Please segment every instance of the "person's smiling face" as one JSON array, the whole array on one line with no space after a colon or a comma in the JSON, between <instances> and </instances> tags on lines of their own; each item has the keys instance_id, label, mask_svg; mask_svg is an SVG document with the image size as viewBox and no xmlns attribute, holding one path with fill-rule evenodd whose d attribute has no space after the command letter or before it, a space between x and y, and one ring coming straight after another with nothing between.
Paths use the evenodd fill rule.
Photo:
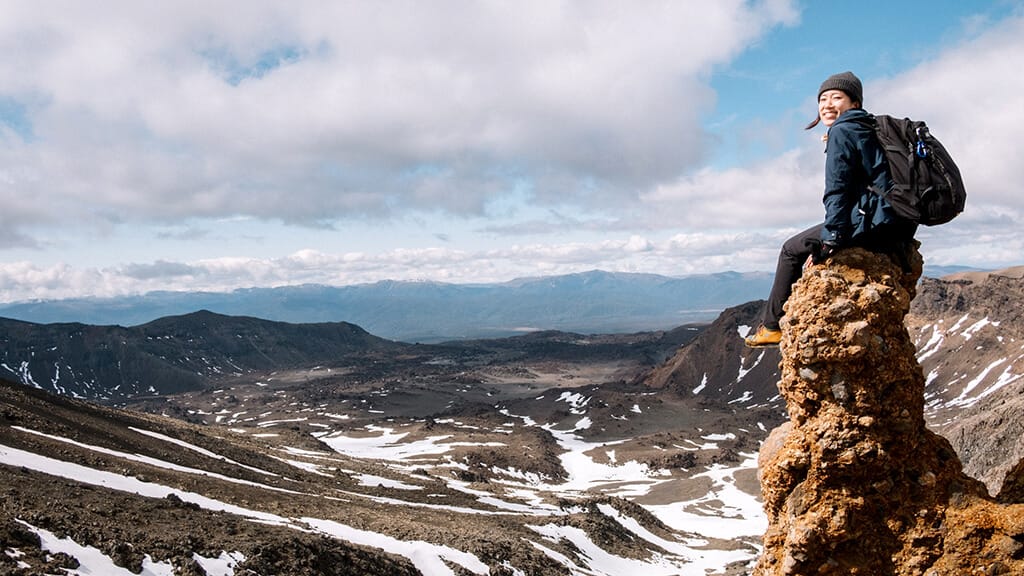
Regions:
<instances>
[{"instance_id":1,"label":"person's smiling face","mask_svg":"<svg viewBox=\"0 0 1024 576\"><path fill-rule=\"evenodd\" d=\"M822 123L826 126L830 126L835 122L839 115L848 110L859 106L859 103L854 103L845 91L834 89L823 92L819 97L819 117Z\"/></svg>"}]
</instances>

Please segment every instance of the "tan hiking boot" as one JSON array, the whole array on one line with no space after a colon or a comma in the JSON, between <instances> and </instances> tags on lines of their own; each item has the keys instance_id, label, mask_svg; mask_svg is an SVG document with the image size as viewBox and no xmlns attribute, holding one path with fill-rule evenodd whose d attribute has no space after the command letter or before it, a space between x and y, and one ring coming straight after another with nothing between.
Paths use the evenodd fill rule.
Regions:
<instances>
[{"instance_id":1,"label":"tan hiking boot","mask_svg":"<svg viewBox=\"0 0 1024 576\"><path fill-rule=\"evenodd\" d=\"M757 348L774 346L778 346L781 339L782 333L780 329L770 329L761 324L755 333L744 340L745 345L752 348Z\"/></svg>"}]
</instances>

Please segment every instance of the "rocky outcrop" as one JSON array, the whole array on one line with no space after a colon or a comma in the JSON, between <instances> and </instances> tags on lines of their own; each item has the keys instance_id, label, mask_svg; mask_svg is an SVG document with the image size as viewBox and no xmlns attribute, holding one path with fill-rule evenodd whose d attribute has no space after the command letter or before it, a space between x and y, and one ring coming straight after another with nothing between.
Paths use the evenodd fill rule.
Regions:
<instances>
[{"instance_id":1,"label":"rocky outcrop","mask_svg":"<svg viewBox=\"0 0 1024 576\"><path fill-rule=\"evenodd\" d=\"M787 404L790 421L773 431L760 454L760 479L769 525L755 575L920 575L924 576L1024 574L1024 505L995 502L982 483L964 474L959 459L948 441L926 428L924 417L924 378L904 322L921 272L921 258L916 249L910 250L903 266L888 257L853 248L839 253L823 265L811 266L797 284L787 306L783 326L779 389Z\"/></svg>"}]
</instances>

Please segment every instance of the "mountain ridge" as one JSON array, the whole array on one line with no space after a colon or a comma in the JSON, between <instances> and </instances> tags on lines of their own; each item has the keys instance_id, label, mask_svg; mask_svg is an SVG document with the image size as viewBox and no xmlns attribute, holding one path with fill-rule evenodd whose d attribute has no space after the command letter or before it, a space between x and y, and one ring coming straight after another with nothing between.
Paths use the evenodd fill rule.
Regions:
<instances>
[{"instance_id":1,"label":"mountain ridge","mask_svg":"<svg viewBox=\"0 0 1024 576\"><path fill-rule=\"evenodd\" d=\"M745 349L741 337L755 324L761 301L752 301L727 309L712 322L647 333L611 335L539 330L508 338L421 345L379 339L358 326L305 326L204 311L163 319L146 330L109 326L96 328L91 349L102 352L127 339L157 347L148 357L194 374L201 382L194 390L116 399L132 411L98 409L18 384L0 384L0 504L0 533L11 550L0 558L0 569L25 562L59 573L55 563L75 560L51 553L57 537L96 547L119 565L139 571L147 560L174 563L178 574L194 574L223 552L229 554L240 570L300 574L321 562L321 574L352 574L329 566L357 565L363 574L459 573L528 574L622 573L603 561L641 573L748 575L763 531L754 455L768 431L786 418L777 391L779 351ZM994 278L989 285L942 281L922 282L915 316L906 321L928 379L929 425L941 432L964 422L963 444L953 443L967 467L997 469L1013 458L1013 425L1022 418L1010 400L1021 395L1021 379L1000 378L1001 369L1019 375L1017 360L986 368L1021 345L1012 304L1024 298ZM11 345L12 330L65 330L82 340L90 325L42 325L9 321L0 327L4 350L30 351L24 344ZM29 339L49 370L57 356L45 357L59 337ZM1008 406L996 428L977 428L1001 402ZM275 337L320 351L298 359ZM1019 474L984 480L994 495L1005 477L1019 493ZM34 380L46 386L54 374L33 367ZM449 568L424 569L423 558L434 559ZM259 336L258 351L237 335ZM87 373L76 365L60 370L63 375ZM259 351L281 362L268 367Z\"/></svg>"},{"instance_id":2,"label":"mountain ridge","mask_svg":"<svg viewBox=\"0 0 1024 576\"><path fill-rule=\"evenodd\" d=\"M713 321L722 310L767 295L772 278L770 273L733 271L676 277L654 274L592 270L585 272L553 276L520 277L505 282L456 284L429 280L398 281L390 280L341 286L313 284L267 288L241 288L228 292L185 292L155 291L140 295L103 298L92 297L0 303L0 316L39 323L79 322L96 325L136 326L160 318L206 309L226 315L247 316L294 323L350 321L379 336L392 340L431 343L457 339L498 338L543 328L582 333L624 333L670 329L686 323ZM963 267L934 267L935 275L975 270Z\"/></svg>"},{"instance_id":3,"label":"mountain ridge","mask_svg":"<svg viewBox=\"0 0 1024 576\"><path fill-rule=\"evenodd\" d=\"M339 286L313 284L270 288L243 288L228 292L152 292L144 295L107 298L85 298L0 304L0 316L39 323L76 322L98 325L136 326L159 318L205 309L226 315L247 316L297 323L346 321L356 324L381 337L408 342L438 342L463 338L502 337L540 328L585 333L623 333L669 329L691 322L709 321L726 307L762 296L768 289L771 279L767 273L724 273L681 277L596 271L558 276L526 277L499 283L455 284L432 281L404 281L384 280L373 283Z\"/></svg>"},{"instance_id":4,"label":"mountain ridge","mask_svg":"<svg viewBox=\"0 0 1024 576\"><path fill-rule=\"evenodd\" d=\"M97 326L75 323L39 324L0 318L0 367L25 384L77 397L112 400L136 396L170 394L203 388L209 382L228 375L304 367L343 360L354 353L366 362L376 354L390 353L400 348L397 344L369 334L358 326L344 322L297 325L239 316L233 317L202 310L187 314L162 318L135 327Z\"/></svg>"}]
</instances>

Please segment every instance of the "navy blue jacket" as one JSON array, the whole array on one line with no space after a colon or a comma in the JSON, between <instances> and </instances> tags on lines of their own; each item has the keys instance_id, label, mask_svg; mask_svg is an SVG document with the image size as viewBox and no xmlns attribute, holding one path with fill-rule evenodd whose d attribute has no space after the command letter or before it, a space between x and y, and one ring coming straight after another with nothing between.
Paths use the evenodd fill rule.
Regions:
<instances>
[{"instance_id":1,"label":"navy blue jacket","mask_svg":"<svg viewBox=\"0 0 1024 576\"><path fill-rule=\"evenodd\" d=\"M868 189L870 185L879 190L889 191L891 184L888 163L871 126L867 121L871 116L862 109L851 109L842 113L828 130L826 149L824 202L825 218L821 236L821 241L840 247L849 245L881 225L893 223L901 219L893 210L886 200Z\"/></svg>"}]
</instances>

